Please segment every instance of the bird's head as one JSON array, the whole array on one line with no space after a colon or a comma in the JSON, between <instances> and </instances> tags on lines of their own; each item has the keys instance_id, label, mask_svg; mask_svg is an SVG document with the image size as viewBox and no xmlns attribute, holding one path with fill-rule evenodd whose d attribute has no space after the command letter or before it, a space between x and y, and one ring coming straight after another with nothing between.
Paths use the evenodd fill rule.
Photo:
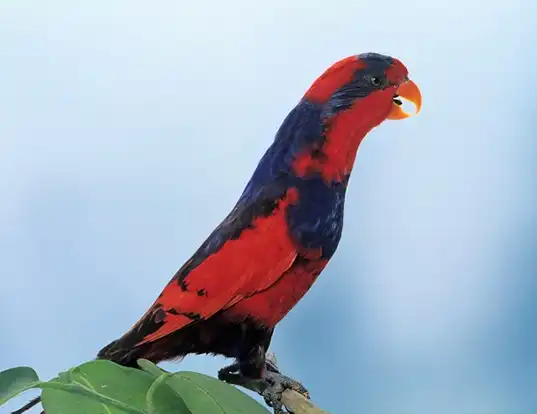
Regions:
<instances>
[{"instance_id":1,"label":"bird's head","mask_svg":"<svg viewBox=\"0 0 537 414\"><path fill-rule=\"evenodd\" d=\"M421 93L416 84L408 78L408 71L402 62L395 58L377 53L364 53L359 55L351 56L338 61L325 71L312 85L303 97L312 102L323 105L323 118L328 119L341 113L352 111L349 115L353 117L355 122L367 128L372 128L387 119L395 120L407 118L411 115L402 109L402 98L414 103L416 110L416 115L421 109Z\"/></svg>"}]
</instances>

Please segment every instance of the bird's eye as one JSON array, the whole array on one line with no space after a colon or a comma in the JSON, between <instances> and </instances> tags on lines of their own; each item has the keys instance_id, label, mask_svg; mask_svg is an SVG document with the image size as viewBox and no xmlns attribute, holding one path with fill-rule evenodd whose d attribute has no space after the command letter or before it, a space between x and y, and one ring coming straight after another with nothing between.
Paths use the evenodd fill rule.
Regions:
<instances>
[{"instance_id":1,"label":"bird's eye","mask_svg":"<svg viewBox=\"0 0 537 414\"><path fill-rule=\"evenodd\" d=\"M382 79L380 77L372 76L370 79L371 84L376 87L381 86L382 82Z\"/></svg>"}]
</instances>

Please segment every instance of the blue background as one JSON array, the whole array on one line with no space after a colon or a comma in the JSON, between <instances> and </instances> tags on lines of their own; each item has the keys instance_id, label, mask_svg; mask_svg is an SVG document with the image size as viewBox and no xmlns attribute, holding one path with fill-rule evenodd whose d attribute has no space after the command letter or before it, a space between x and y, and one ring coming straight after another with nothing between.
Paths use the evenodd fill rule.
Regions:
<instances>
[{"instance_id":1,"label":"blue background","mask_svg":"<svg viewBox=\"0 0 537 414\"><path fill-rule=\"evenodd\" d=\"M284 117L318 75L334 61L351 54L374 51L401 58L421 88L425 102L420 116L400 122L387 122L371 132L360 147L348 195L343 239L337 254L312 290L277 328L273 347L285 372L304 381L317 404L333 413L462 414L537 413L537 281L536 144L537 4L533 0L429 2L288 1L280 0L257 4L244 0L222 2L202 0L196 2L120 0L91 2L19 0L0 3L0 369L21 365L34 366L43 379L91 358L105 344L126 330L146 309L174 273L229 211ZM165 364L166 368L195 370L212 374L225 362L220 358L190 357L180 364ZM26 395L0 409L6 413L30 398Z\"/></svg>"}]
</instances>

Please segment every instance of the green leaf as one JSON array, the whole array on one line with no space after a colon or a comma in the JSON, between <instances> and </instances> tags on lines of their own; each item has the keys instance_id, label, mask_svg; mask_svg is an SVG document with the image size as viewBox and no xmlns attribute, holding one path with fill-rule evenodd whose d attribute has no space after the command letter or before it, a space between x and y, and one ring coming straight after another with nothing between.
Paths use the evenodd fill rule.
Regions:
<instances>
[{"instance_id":1,"label":"green leaf","mask_svg":"<svg viewBox=\"0 0 537 414\"><path fill-rule=\"evenodd\" d=\"M269 414L268 410L255 400L236 388L217 379L209 376L193 372L186 372L179 372L168 377L165 382L169 386L181 396L192 414Z\"/></svg>"},{"instance_id":2,"label":"green leaf","mask_svg":"<svg viewBox=\"0 0 537 414\"><path fill-rule=\"evenodd\" d=\"M168 373L147 360L139 360L140 369L129 368L104 360L95 360L83 364L59 375L48 382L41 382L33 369L26 367L13 368L0 373L0 405L25 390L37 387L42 389L42 404L48 414L63 414L67 413L88 414L263 414L270 414L262 405L236 388L212 377L192 372Z\"/></svg>"},{"instance_id":3,"label":"green leaf","mask_svg":"<svg viewBox=\"0 0 537 414\"><path fill-rule=\"evenodd\" d=\"M137 362L140 368L144 371L156 377L160 376L164 373L168 373L168 372L162 369L152 362L146 359L138 359Z\"/></svg>"},{"instance_id":4,"label":"green leaf","mask_svg":"<svg viewBox=\"0 0 537 414\"><path fill-rule=\"evenodd\" d=\"M12 398L26 390L37 387L40 383L39 378L35 371L31 367L16 367L0 372L0 406Z\"/></svg>"},{"instance_id":5,"label":"green leaf","mask_svg":"<svg viewBox=\"0 0 537 414\"><path fill-rule=\"evenodd\" d=\"M81 365L61 374L56 378L41 385L44 389L42 395L43 405L47 414L63 413L92 414L98 413L109 414L139 414L144 413L145 405L145 395L156 378L138 369L124 367L109 361L101 360L96 360Z\"/></svg>"},{"instance_id":6,"label":"green leaf","mask_svg":"<svg viewBox=\"0 0 537 414\"><path fill-rule=\"evenodd\" d=\"M193 414L188 408L182 398L178 397L177 393L165 383L170 378L172 374L163 373L165 374L160 375L150 388L146 396L146 401L149 414Z\"/></svg>"}]
</instances>

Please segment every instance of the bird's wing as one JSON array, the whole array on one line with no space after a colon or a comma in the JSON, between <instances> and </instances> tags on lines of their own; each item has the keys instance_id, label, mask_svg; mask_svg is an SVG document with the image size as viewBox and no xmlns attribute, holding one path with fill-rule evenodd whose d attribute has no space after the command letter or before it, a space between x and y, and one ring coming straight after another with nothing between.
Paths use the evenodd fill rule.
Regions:
<instances>
[{"instance_id":1,"label":"bird's wing","mask_svg":"<svg viewBox=\"0 0 537 414\"><path fill-rule=\"evenodd\" d=\"M129 332L138 331L138 340L136 345L153 342L199 320L207 319L219 311L230 307L242 299L268 287L275 283L294 262L297 256L297 250L288 233L286 218L286 207L295 202L297 195L295 189L265 187L252 202L239 204L215 230L193 256L185 263L168 284L150 309Z\"/></svg>"}]
</instances>

